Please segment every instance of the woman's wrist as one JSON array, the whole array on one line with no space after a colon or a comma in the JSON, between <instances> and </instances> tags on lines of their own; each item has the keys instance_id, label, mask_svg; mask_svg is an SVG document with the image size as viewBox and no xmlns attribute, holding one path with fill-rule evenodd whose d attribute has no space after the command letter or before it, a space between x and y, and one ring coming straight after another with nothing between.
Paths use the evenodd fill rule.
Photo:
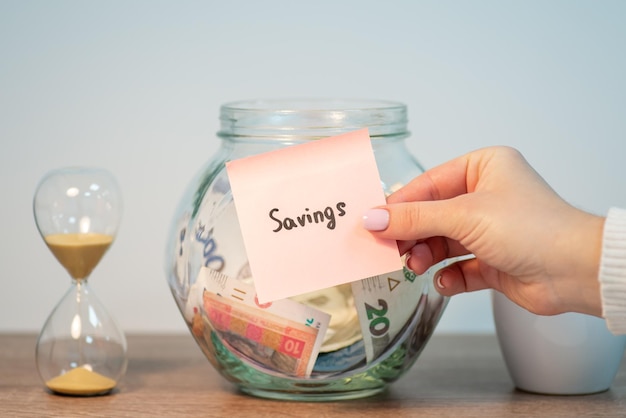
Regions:
<instances>
[{"instance_id":1,"label":"woman's wrist","mask_svg":"<svg viewBox=\"0 0 626 418\"><path fill-rule=\"evenodd\" d=\"M601 261L604 218L575 209L575 212L568 219L569 226L565 228L556 249L562 257L557 257L555 269L558 273L554 279L560 303L564 309L598 316L602 316L602 300L600 296L600 284L597 279Z\"/></svg>"}]
</instances>

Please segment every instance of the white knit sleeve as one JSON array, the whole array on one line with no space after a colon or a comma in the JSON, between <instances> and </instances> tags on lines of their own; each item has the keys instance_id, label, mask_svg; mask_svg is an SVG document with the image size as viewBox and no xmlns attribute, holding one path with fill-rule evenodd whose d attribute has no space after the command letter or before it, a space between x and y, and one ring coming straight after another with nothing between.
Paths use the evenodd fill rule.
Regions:
<instances>
[{"instance_id":1,"label":"white knit sleeve","mask_svg":"<svg viewBox=\"0 0 626 418\"><path fill-rule=\"evenodd\" d=\"M602 253L600 262L599 277L604 318L610 331L615 334L626 334L626 210L612 207L608 212L604 227Z\"/></svg>"}]
</instances>

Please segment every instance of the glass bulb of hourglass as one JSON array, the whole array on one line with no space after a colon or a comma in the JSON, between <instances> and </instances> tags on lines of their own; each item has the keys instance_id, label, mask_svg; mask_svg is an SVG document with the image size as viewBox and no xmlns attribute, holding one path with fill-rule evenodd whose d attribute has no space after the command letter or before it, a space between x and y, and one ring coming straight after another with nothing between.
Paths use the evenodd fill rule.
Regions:
<instances>
[{"instance_id":1,"label":"glass bulb of hourglass","mask_svg":"<svg viewBox=\"0 0 626 418\"><path fill-rule=\"evenodd\" d=\"M36 354L37 365L40 375L48 388L55 392L74 395L93 395L106 393L112 390L126 371L126 342L124 336L98 299L91 290L86 280L73 280L71 286L49 316L41 332L37 343Z\"/></svg>"},{"instance_id":2,"label":"glass bulb of hourglass","mask_svg":"<svg viewBox=\"0 0 626 418\"><path fill-rule=\"evenodd\" d=\"M125 336L89 287L87 279L114 240L121 215L121 195L114 179L106 170L87 168L66 168L51 172L43 178L36 191L33 205L36 223L44 241L55 257L71 276L71 286L47 319L38 339L36 350L37 367L42 378L48 388L57 393L76 395L95 395L110 392L125 373L127 361Z\"/></svg>"}]
</instances>

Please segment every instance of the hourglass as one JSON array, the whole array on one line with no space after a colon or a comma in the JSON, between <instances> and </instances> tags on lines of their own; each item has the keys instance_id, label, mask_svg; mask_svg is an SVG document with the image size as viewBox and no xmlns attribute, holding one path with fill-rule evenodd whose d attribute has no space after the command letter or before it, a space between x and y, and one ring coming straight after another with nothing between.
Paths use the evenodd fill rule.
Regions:
<instances>
[{"instance_id":1,"label":"hourglass","mask_svg":"<svg viewBox=\"0 0 626 418\"><path fill-rule=\"evenodd\" d=\"M109 393L125 373L127 362L125 336L88 286L88 277L112 243L117 232L122 212L121 194L113 176L107 170L92 168L63 168L48 173L40 182L35 193L33 205L35 220L39 231L49 249L71 277L71 286L54 309L46 321L37 341L36 358L38 371L46 386L54 393L70 395L97 395Z\"/></svg>"}]
</instances>

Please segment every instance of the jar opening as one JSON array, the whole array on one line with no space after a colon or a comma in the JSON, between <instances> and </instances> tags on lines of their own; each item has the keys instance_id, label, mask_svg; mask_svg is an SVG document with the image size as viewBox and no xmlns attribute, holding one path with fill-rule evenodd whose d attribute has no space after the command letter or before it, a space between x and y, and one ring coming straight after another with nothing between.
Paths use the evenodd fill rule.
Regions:
<instances>
[{"instance_id":1,"label":"jar opening","mask_svg":"<svg viewBox=\"0 0 626 418\"><path fill-rule=\"evenodd\" d=\"M407 125L407 108L403 103L379 100L343 99L263 99L232 102L222 105L220 111L221 128L217 135L224 138L246 137L264 139L274 138L317 139L335 135L367 127L372 137L408 136Z\"/></svg>"}]
</instances>

